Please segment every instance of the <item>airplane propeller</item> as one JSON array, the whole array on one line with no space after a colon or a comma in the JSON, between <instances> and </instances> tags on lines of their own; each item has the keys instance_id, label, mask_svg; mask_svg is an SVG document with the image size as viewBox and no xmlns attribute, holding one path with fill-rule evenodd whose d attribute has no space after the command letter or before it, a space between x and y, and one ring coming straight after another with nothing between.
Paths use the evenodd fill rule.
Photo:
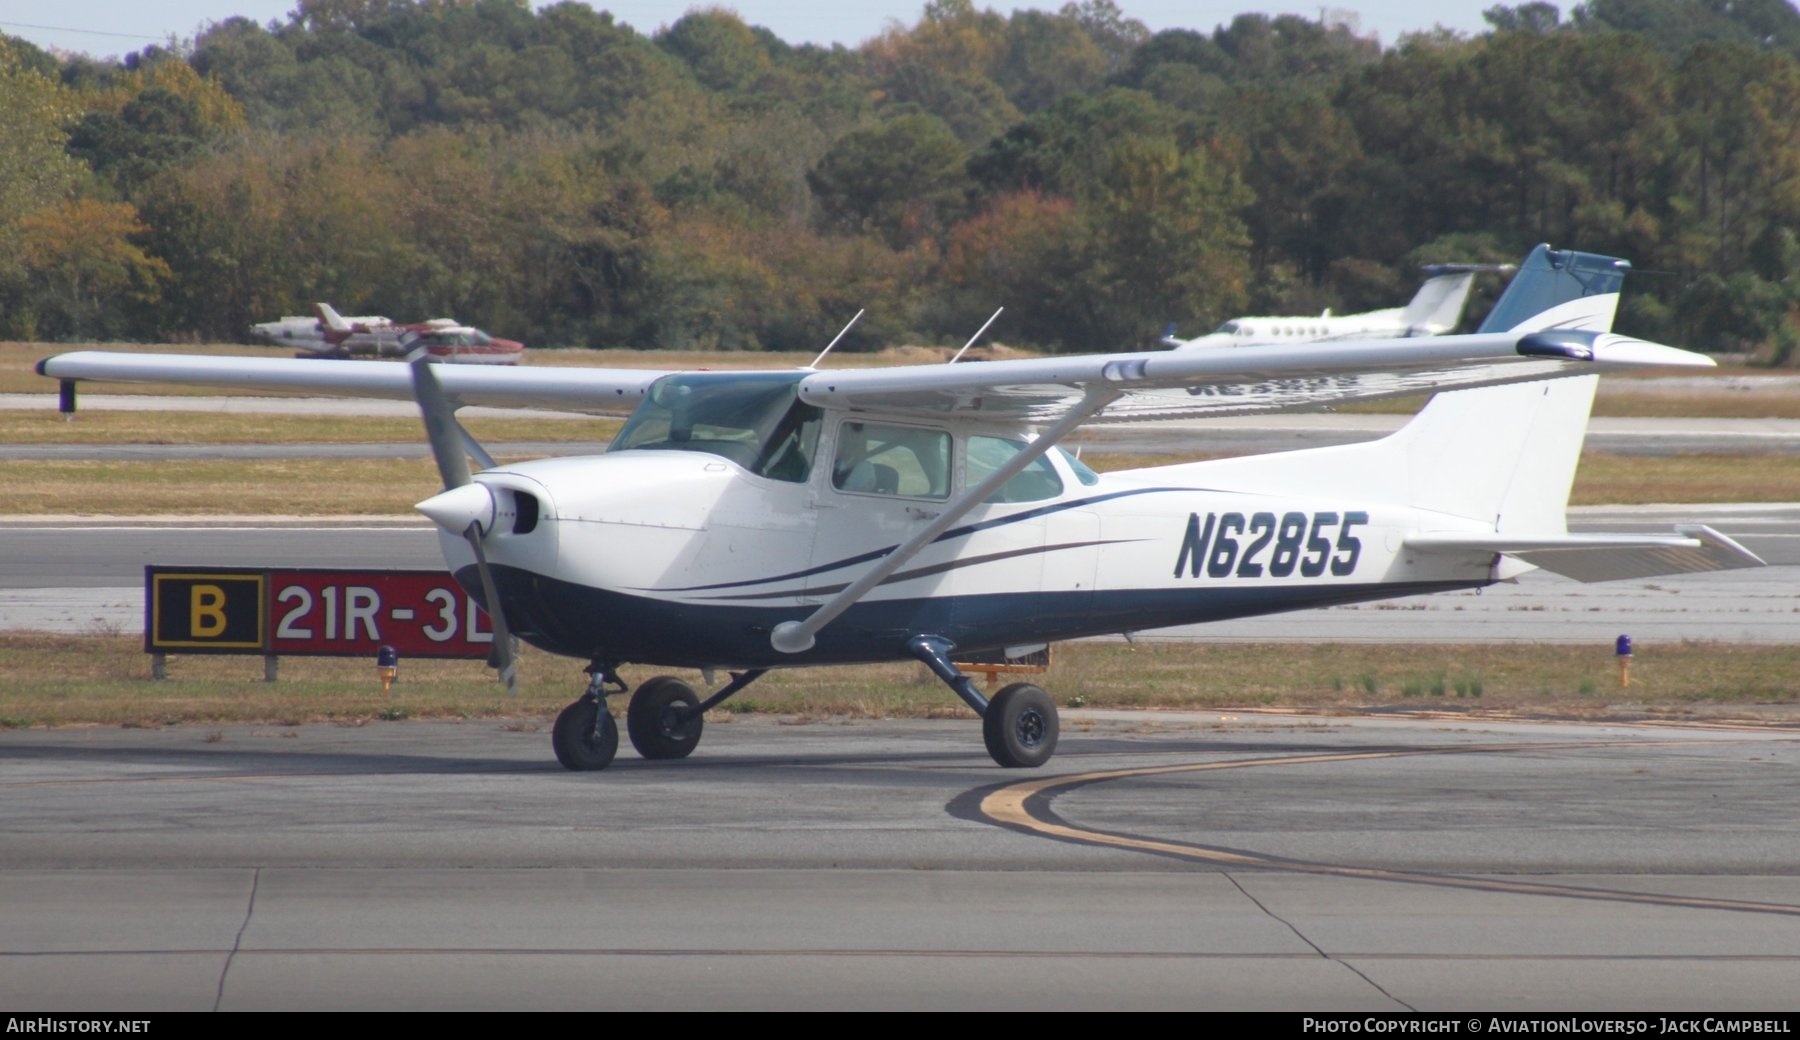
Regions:
<instances>
[{"instance_id":1,"label":"airplane propeller","mask_svg":"<svg viewBox=\"0 0 1800 1040\"><path fill-rule=\"evenodd\" d=\"M483 538L494 526L496 510L491 490L474 482L464 453L462 436L452 408L434 372L427 350L418 346L407 353L414 396L420 408L429 444L446 490L418 505L420 511L446 529L460 532L474 553L486 608L493 627L492 665L497 668L510 696L517 696L516 656L510 631L485 552Z\"/></svg>"}]
</instances>

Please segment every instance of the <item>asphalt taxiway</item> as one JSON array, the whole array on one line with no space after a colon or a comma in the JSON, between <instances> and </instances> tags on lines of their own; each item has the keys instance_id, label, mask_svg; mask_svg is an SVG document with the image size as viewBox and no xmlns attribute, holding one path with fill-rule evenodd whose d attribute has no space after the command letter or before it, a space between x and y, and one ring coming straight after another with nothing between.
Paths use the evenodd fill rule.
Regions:
<instances>
[{"instance_id":1,"label":"asphalt taxiway","mask_svg":"<svg viewBox=\"0 0 1800 1040\"><path fill-rule=\"evenodd\" d=\"M800 723L756 718L709 726L703 746L686 762L644 763L628 750L603 774L564 773L531 725L491 722L0 732L0 1004L15 1009L828 1009L1791 1010L1800 956L1800 729L1068 712L1061 752L1044 771L1000 771L986 759L974 720Z\"/></svg>"}]
</instances>

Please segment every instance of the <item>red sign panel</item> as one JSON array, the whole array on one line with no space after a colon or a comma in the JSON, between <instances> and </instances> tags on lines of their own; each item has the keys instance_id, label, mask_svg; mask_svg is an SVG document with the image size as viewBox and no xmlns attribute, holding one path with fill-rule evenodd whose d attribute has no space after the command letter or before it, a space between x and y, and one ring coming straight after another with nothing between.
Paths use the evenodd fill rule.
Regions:
<instances>
[{"instance_id":1,"label":"red sign panel","mask_svg":"<svg viewBox=\"0 0 1800 1040\"><path fill-rule=\"evenodd\" d=\"M374 656L380 645L392 646L402 657L487 657L493 639L489 618L447 573L370 571L274 570L267 572L268 617L267 655Z\"/></svg>"}]
</instances>

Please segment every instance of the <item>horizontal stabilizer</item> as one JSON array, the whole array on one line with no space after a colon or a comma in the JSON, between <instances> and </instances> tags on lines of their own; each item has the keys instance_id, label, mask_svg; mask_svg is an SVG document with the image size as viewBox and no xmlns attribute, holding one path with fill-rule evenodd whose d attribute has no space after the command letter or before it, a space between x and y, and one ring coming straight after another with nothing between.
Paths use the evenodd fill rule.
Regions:
<instances>
[{"instance_id":1,"label":"horizontal stabilizer","mask_svg":"<svg viewBox=\"0 0 1800 1040\"><path fill-rule=\"evenodd\" d=\"M1419 534L1406 538L1405 549L1417 552L1503 554L1585 583L1765 566L1764 561L1730 538L1705 525L1677 525L1673 535L1601 534L1565 534L1540 536L1496 534Z\"/></svg>"}]
</instances>

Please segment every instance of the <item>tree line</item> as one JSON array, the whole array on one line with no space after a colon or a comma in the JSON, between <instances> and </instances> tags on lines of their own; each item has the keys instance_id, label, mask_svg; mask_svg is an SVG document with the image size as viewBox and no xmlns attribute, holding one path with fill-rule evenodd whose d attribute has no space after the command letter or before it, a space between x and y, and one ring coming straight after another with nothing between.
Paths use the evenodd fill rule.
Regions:
<instances>
[{"instance_id":1,"label":"tree line","mask_svg":"<svg viewBox=\"0 0 1800 1040\"><path fill-rule=\"evenodd\" d=\"M1246 13L1215 29L1150 32L1110 0L1002 15L966 0L931 0L918 18L853 48L792 45L720 8L698 9L648 37L579 2L533 10L522 0L301 0L285 24L229 19L176 46L147 48L116 62L60 57L0 35L0 336L22 339L242 340L249 325L329 300L346 312L456 317L538 345L736 350L815 348L864 307L847 348L961 340L1004 303L999 339L1053 350L1143 349L1167 320L1196 335L1233 314L1364 310L1403 302L1426 262L1515 260L1537 241L1630 257L1636 267L1619 328L1663 341L1793 363L1800 323L1800 14L1788 0L1590 0L1565 14L1547 2L1492 7L1484 34L1421 33L1386 47L1349 25Z\"/></svg>"}]
</instances>

